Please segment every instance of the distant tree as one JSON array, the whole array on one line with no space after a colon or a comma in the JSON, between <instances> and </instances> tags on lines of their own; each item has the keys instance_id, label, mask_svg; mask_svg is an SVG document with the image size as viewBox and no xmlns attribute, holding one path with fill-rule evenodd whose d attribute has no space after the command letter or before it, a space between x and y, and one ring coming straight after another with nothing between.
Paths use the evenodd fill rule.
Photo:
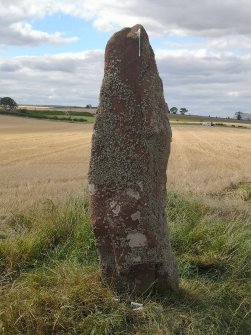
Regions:
<instances>
[{"instance_id":1,"label":"distant tree","mask_svg":"<svg viewBox=\"0 0 251 335\"><path fill-rule=\"evenodd\" d=\"M180 114L182 115L186 115L184 114L188 112L188 109L184 108L180 108Z\"/></svg>"},{"instance_id":2,"label":"distant tree","mask_svg":"<svg viewBox=\"0 0 251 335\"><path fill-rule=\"evenodd\" d=\"M88 108L92 108L92 105L91 104L87 104L86 107L86 108L90 109Z\"/></svg>"},{"instance_id":3,"label":"distant tree","mask_svg":"<svg viewBox=\"0 0 251 335\"><path fill-rule=\"evenodd\" d=\"M16 110L18 106L17 104L12 98L8 97L2 97L4 98L0 98L0 103L1 109L2 107L4 111L14 111Z\"/></svg>"},{"instance_id":4,"label":"distant tree","mask_svg":"<svg viewBox=\"0 0 251 335\"><path fill-rule=\"evenodd\" d=\"M237 120L241 120L242 118L242 112L239 111L235 113L235 115Z\"/></svg>"},{"instance_id":5,"label":"distant tree","mask_svg":"<svg viewBox=\"0 0 251 335\"><path fill-rule=\"evenodd\" d=\"M174 106L175 107L173 107L170 109L170 113L175 114L177 114L178 110L178 108Z\"/></svg>"}]
</instances>

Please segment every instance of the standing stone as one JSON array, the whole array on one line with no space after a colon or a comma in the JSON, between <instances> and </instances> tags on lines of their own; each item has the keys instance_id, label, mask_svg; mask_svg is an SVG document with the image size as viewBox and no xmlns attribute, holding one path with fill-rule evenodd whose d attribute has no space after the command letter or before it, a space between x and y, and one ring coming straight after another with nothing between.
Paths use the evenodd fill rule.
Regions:
<instances>
[{"instance_id":1,"label":"standing stone","mask_svg":"<svg viewBox=\"0 0 251 335\"><path fill-rule=\"evenodd\" d=\"M175 291L178 287L178 276L176 263L169 240L165 210L166 204L166 172L168 159L170 151L171 132L166 113L166 106L163 94L163 86L157 70L154 54L149 42L147 33L141 25L137 25L131 28L125 28L113 35L106 45L104 77L100 94L100 102L94 127L89 175L89 185L91 216L97 247L100 257L101 272L103 280L119 292L128 292L143 293L149 289L154 289L161 293L171 289Z\"/></svg>"}]
</instances>

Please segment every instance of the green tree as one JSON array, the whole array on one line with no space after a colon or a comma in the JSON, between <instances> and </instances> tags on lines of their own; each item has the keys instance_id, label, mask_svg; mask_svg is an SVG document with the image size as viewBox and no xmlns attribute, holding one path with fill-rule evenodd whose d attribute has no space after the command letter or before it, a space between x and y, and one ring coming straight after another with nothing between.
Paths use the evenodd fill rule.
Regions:
<instances>
[{"instance_id":1,"label":"green tree","mask_svg":"<svg viewBox=\"0 0 251 335\"><path fill-rule=\"evenodd\" d=\"M188 112L188 109L184 108L180 108L180 114L182 115L186 115L184 114Z\"/></svg>"},{"instance_id":2,"label":"green tree","mask_svg":"<svg viewBox=\"0 0 251 335\"><path fill-rule=\"evenodd\" d=\"M235 113L235 115L237 120L241 120L242 118L242 112L239 111Z\"/></svg>"},{"instance_id":3,"label":"green tree","mask_svg":"<svg viewBox=\"0 0 251 335\"><path fill-rule=\"evenodd\" d=\"M178 108L174 106L175 107L173 107L170 109L170 113L175 114L177 114L178 110Z\"/></svg>"},{"instance_id":4,"label":"green tree","mask_svg":"<svg viewBox=\"0 0 251 335\"><path fill-rule=\"evenodd\" d=\"M1 108L5 111L14 111L16 110L18 106L17 104L12 98L8 97L2 97L4 98L0 98L0 104Z\"/></svg>"}]
</instances>

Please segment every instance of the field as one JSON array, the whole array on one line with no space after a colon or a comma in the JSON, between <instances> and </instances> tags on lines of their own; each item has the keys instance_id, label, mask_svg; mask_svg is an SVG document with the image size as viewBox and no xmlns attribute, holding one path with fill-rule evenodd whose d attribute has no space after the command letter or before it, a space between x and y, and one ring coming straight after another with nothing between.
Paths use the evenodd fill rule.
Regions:
<instances>
[{"instance_id":1,"label":"field","mask_svg":"<svg viewBox=\"0 0 251 335\"><path fill-rule=\"evenodd\" d=\"M75 124L64 122L48 121L5 116L1 116L0 129L0 136L1 140L0 149L1 162L0 163L0 170L3 177L0 182L0 208L8 211L12 208L22 205L28 205L32 202L38 200L42 197L48 197L53 198L66 193L75 192L84 192L90 152L90 144L92 129L92 125L88 124Z\"/></svg>"},{"instance_id":2,"label":"field","mask_svg":"<svg viewBox=\"0 0 251 335\"><path fill-rule=\"evenodd\" d=\"M53 198L71 193L81 194L85 191L90 152L90 147L93 124L86 124L50 121L22 118L0 115L0 173L2 177L0 181L0 204L1 214L14 206L26 205L43 197ZM181 126L172 126L173 135L172 150L168 170L168 187L172 190L200 193L217 193L242 181L251 181L250 167L251 163L251 130L221 127Z\"/></svg>"},{"instance_id":3,"label":"field","mask_svg":"<svg viewBox=\"0 0 251 335\"><path fill-rule=\"evenodd\" d=\"M89 217L88 200L85 196L93 124L87 123L60 122L0 115L0 331L2 335L42 335L46 334L59 335L146 335L150 334L157 335L249 335L251 327L250 268L250 227L251 179L250 170L251 162L251 129L226 127L204 127L196 125L172 125L173 139L168 171L168 218L171 242L177 258L180 277L180 288L178 293L163 297L146 295L139 297L125 295L119 297L101 283L97 255ZM134 311L130 306L131 300L144 304L142 310Z\"/></svg>"},{"instance_id":4,"label":"field","mask_svg":"<svg viewBox=\"0 0 251 335\"><path fill-rule=\"evenodd\" d=\"M5 115L13 115L21 117L40 119L45 119L61 121L79 122L92 123L94 122L96 109L90 108L58 108L58 109L46 107L30 107L26 106L26 108L19 108L14 111L8 111L0 109L0 114Z\"/></svg>"},{"instance_id":5,"label":"field","mask_svg":"<svg viewBox=\"0 0 251 335\"><path fill-rule=\"evenodd\" d=\"M0 110L0 114L5 114L7 115L12 114L17 116L41 119L46 119L62 121L94 123L96 114L97 108L72 107L62 106L19 106L17 110L13 112ZM173 125L202 125L203 122L211 122L215 126L226 127L247 128L251 128L251 122L246 120L240 120L228 118L224 118L205 116L194 115L168 114L169 121Z\"/></svg>"}]
</instances>

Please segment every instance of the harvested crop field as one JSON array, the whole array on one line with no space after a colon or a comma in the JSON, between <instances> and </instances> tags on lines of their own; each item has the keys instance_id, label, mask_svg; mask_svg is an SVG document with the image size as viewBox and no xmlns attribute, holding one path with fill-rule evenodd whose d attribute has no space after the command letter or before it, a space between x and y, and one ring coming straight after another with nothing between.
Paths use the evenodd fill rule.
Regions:
<instances>
[{"instance_id":1,"label":"harvested crop field","mask_svg":"<svg viewBox=\"0 0 251 335\"><path fill-rule=\"evenodd\" d=\"M3 217L13 209L27 206L40 199L62 197L70 193L83 194L86 187L87 174L90 154L91 137L93 125L31 119L0 115L0 213ZM197 193L217 193L228 187L241 181L251 181L250 167L251 163L251 129L241 129L235 128L191 126L172 126L173 136L172 151L169 163L168 174L168 180L169 188L181 191L191 191Z\"/></svg>"}]
</instances>

